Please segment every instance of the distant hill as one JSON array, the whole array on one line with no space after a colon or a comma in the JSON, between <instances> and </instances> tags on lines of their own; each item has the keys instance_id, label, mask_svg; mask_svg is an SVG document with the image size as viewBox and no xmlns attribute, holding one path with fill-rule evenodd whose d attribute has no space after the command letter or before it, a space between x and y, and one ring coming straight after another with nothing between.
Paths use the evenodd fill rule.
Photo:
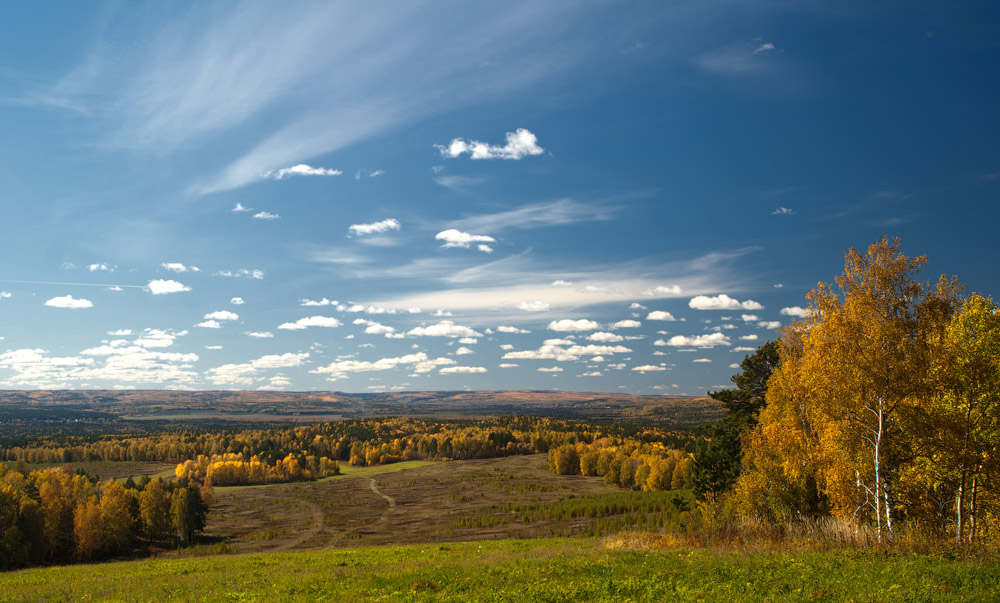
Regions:
<instances>
[{"instance_id":1,"label":"distant hill","mask_svg":"<svg viewBox=\"0 0 1000 603\"><path fill-rule=\"evenodd\" d=\"M147 390L9 390L0 392L0 422L17 417L27 419L45 409L44 417L51 418L54 412L68 420L86 420L89 415L104 421L111 417L127 420L211 420L318 421L377 416L396 416L468 419L518 414L568 419L666 423L681 426L692 426L719 418L723 413L721 406L711 398L682 396L647 396L613 393L522 390L490 391L420 391L361 394L338 392L178 391Z\"/></svg>"}]
</instances>

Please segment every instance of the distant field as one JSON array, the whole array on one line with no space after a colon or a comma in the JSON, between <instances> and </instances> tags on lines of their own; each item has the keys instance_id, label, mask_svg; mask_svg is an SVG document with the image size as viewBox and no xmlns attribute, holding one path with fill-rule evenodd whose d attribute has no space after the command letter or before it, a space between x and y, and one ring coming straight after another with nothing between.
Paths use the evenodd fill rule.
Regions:
<instances>
[{"instance_id":1,"label":"distant field","mask_svg":"<svg viewBox=\"0 0 1000 603\"><path fill-rule=\"evenodd\" d=\"M1000 600L1000 560L970 562L928 557L902 557L860 553L765 554L726 554L700 550L615 550L596 538L466 542L284 553L151 560L33 569L0 574L0 601L73 601L96 600L163 601L425 601L700 601L733 603L747 601L990 602Z\"/></svg>"},{"instance_id":2,"label":"distant field","mask_svg":"<svg viewBox=\"0 0 1000 603\"><path fill-rule=\"evenodd\" d=\"M249 552L389 544L429 543L444 540L467 540L609 534L625 528L656 528L676 524L683 516L669 501L674 495L689 499L689 493L647 493L624 491L604 485L602 479L555 475L547 469L545 454L470 461L432 462L417 461L370 467L343 466L344 475L318 481L216 489L216 502L209 513L204 552Z\"/></svg>"},{"instance_id":3,"label":"distant field","mask_svg":"<svg viewBox=\"0 0 1000 603\"><path fill-rule=\"evenodd\" d=\"M91 476L98 476L101 480L110 479L125 479L131 475L137 480L143 475L167 477L173 477L176 463L170 462L92 461L78 461L70 463L28 463L6 462L5 464L13 468L23 467L29 471L54 467L62 467L68 465L75 471L80 470Z\"/></svg>"}]
</instances>

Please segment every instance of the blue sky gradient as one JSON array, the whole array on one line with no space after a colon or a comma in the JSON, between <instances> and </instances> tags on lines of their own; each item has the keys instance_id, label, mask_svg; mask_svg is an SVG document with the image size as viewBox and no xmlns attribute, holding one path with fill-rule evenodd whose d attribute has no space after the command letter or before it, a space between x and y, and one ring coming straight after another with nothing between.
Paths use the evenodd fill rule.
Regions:
<instances>
[{"instance_id":1,"label":"blue sky gradient","mask_svg":"<svg viewBox=\"0 0 1000 603\"><path fill-rule=\"evenodd\" d=\"M1000 181L1000 6L993 2L650 2L542 3L392 2L372 3L59 3L8 7L0 38L0 254L0 387L342 390L554 389L695 395L724 386L743 356L795 319L810 288L841 273L845 250L897 235L906 253L930 257L924 279L955 273L973 291L997 295L997 203Z\"/></svg>"}]
</instances>

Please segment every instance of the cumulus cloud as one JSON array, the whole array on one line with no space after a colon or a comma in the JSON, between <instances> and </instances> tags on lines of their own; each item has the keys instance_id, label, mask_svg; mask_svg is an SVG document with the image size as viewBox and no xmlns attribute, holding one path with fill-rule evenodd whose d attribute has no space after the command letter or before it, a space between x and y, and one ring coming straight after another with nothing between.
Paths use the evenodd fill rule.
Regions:
<instances>
[{"instance_id":1,"label":"cumulus cloud","mask_svg":"<svg viewBox=\"0 0 1000 603\"><path fill-rule=\"evenodd\" d=\"M0 299L4 299L12 297L12 293L5 291L0 291Z\"/></svg>"},{"instance_id":2,"label":"cumulus cloud","mask_svg":"<svg viewBox=\"0 0 1000 603\"><path fill-rule=\"evenodd\" d=\"M464 346L459 348L455 351L455 355L465 355L474 354L474 351Z\"/></svg>"},{"instance_id":3,"label":"cumulus cloud","mask_svg":"<svg viewBox=\"0 0 1000 603\"><path fill-rule=\"evenodd\" d=\"M244 207L241 202L237 202L233 208L230 211L234 213L239 213L248 212L252 211L252 208Z\"/></svg>"},{"instance_id":4,"label":"cumulus cloud","mask_svg":"<svg viewBox=\"0 0 1000 603\"><path fill-rule=\"evenodd\" d=\"M785 207L779 207L770 213L773 215L789 215L797 213L792 209Z\"/></svg>"},{"instance_id":5,"label":"cumulus cloud","mask_svg":"<svg viewBox=\"0 0 1000 603\"><path fill-rule=\"evenodd\" d=\"M169 271L178 273L193 272L198 272L201 270L195 266L188 266L182 263L176 262L166 262L161 264L164 269Z\"/></svg>"},{"instance_id":6,"label":"cumulus cloud","mask_svg":"<svg viewBox=\"0 0 1000 603\"><path fill-rule=\"evenodd\" d=\"M759 316L750 314L743 314L742 313L741 318L744 322L755 322L760 320Z\"/></svg>"},{"instance_id":7,"label":"cumulus cloud","mask_svg":"<svg viewBox=\"0 0 1000 603\"><path fill-rule=\"evenodd\" d=\"M755 351L755 348L751 347L744 346L740 346L738 347L734 347L732 351L735 352L750 352Z\"/></svg>"},{"instance_id":8,"label":"cumulus cloud","mask_svg":"<svg viewBox=\"0 0 1000 603\"><path fill-rule=\"evenodd\" d=\"M647 320L668 321L674 321L678 320L669 312L663 311L653 311L648 314L646 318Z\"/></svg>"},{"instance_id":9,"label":"cumulus cloud","mask_svg":"<svg viewBox=\"0 0 1000 603\"><path fill-rule=\"evenodd\" d=\"M327 375L327 380L334 381L345 378L354 373L391 370L403 366L412 366L415 373L424 373L432 371L437 367L456 364L455 360L448 358L431 359L423 352L396 357L384 358L374 361L362 361L351 359L336 361L326 366L314 369L309 373Z\"/></svg>"},{"instance_id":10,"label":"cumulus cloud","mask_svg":"<svg viewBox=\"0 0 1000 603\"><path fill-rule=\"evenodd\" d=\"M667 286L663 285L658 285L650 290L649 294L655 297L678 296L682 294L682 290L680 286L676 285L671 285Z\"/></svg>"},{"instance_id":11,"label":"cumulus cloud","mask_svg":"<svg viewBox=\"0 0 1000 603\"><path fill-rule=\"evenodd\" d=\"M412 336L425 336L448 337L454 338L463 337L479 337L483 335L475 331L469 327L455 324L454 322L445 320L430 326L421 326L410 330L406 334Z\"/></svg>"},{"instance_id":12,"label":"cumulus cloud","mask_svg":"<svg viewBox=\"0 0 1000 603\"><path fill-rule=\"evenodd\" d=\"M398 231L402 228L400 222L395 219L391 218L372 223L353 224L347 229L352 236L362 236L383 233L390 231Z\"/></svg>"},{"instance_id":13,"label":"cumulus cloud","mask_svg":"<svg viewBox=\"0 0 1000 603\"><path fill-rule=\"evenodd\" d=\"M336 306L340 304L335 300L330 300L324 297L320 300L301 299L300 306Z\"/></svg>"},{"instance_id":14,"label":"cumulus cloud","mask_svg":"<svg viewBox=\"0 0 1000 603\"><path fill-rule=\"evenodd\" d=\"M740 335L739 340L748 341L754 341L758 340L758 335L754 334L750 334L748 335L741 336Z\"/></svg>"},{"instance_id":15,"label":"cumulus cloud","mask_svg":"<svg viewBox=\"0 0 1000 603\"><path fill-rule=\"evenodd\" d=\"M557 367L541 367L536 370L539 372L546 372L550 373L561 372L564 370L560 367L556 366Z\"/></svg>"},{"instance_id":16,"label":"cumulus cloud","mask_svg":"<svg viewBox=\"0 0 1000 603\"><path fill-rule=\"evenodd\" d=\"M195 325L196 327L216 329L220 329L221 325L218 321L214 320L207 320L202 322Z\"/></svg>"},{"instance_id":17,"label":"cumulus cloud","mask_svg":"<svg viewBox=\"0 0 1000 603\"><path fill-rule=\"evenodd\" d=\"M132 334L132 330L128 329L121 329L117 330L107 331L108 335L115 336L127 336Z\"/></svg>"},{"instance_id":18,"label":"cumulus cloud","mask_svg":"<svg viewBox=\"0 0 1000 603\"><path fill-rule=\"evenodd\" d=\"M272 213L265 211L261 211L253 215L253 218L257 219L266 220L275 220L280 219L280 215Z\"/></svg>"},{"instance_id":19,"label":"cumulus cloud","mask_svg":"<svg viewBox=\"0 0 1000 603\"><path fill-rule=\"evenodd\" d=\"M708 348L718 346L727 346L731 345L731 341L727 336L720 332L693 336L673 336L664 343L660 343L664 340L659 340L653 345L666 345L674 347Z\"/></svg>"},{"instance_id":20,"label":"cumulus cloud","mask_svg":"<svg viewBox=\"0 0 1000 603\"><path fill-rule=\"evenodd\" d=\"M757 326L763 328L774 330L779 328L783 325L778 321L762 321L757 323Z\"/></svg>"},{"instance_id":21,"label":"cumulus cloud","mask_svg":"<svg viewBox=\"0 0 1000 603\"><path fill-rule=\"evenodd\" d=\"M663 366L651 365L643 365L641 366L637 366L630 369L641 373L652 372L664 371L668 370Z\"/></svg>"},{"instance_id":22,"label":"cumulus cloud","mask_svg":"<svg viewBox=\"0 0 1000 603\"><path fill-rule=\"evenodd\" d=\"M462 248L468 248L474 243L491 243L496 242L494 238L487 235L475 235L455 229L448 229L438 233L434 239L444 241L442 247L447 248L455 247ZM477 245L481 252L484 246L488 248L491 253L492 249L485 245Z\"/></svg>"},{"instance_id":23,"label":"cumulus cloud","mask_svg":"<svg viewBox=\"0 0 1000 603\"><path fill-rule=\"evenodd\" d=\"M703 358L698 358L691 361L694 363L711 363L712 361L711 359Z\"/></svg>"},{"instance_id":24,"label":"cumulus cloud","mask_svg":"<svg viewBox=\"0 0 1000 603\"><path fill-rule=\"evenodd\" d=\"M546 340L541 347L536 350L516 351L507 352L502 358L507 359L574 361L586 356L612 355L633 352L630 348L619 345L612 346L608 345L581 345L565 340Z\"/></svg>"},{"instance_id":25,"label":"cumulus cloud","mask_svg":"<svg viewBox=\"0 0 1000 603\"><path fill-rule=\"evenodd\" d=\"M313 167L306 164L298 164L291 167L268 171L264 175L265 178L280 180L293 176L337 176L342 174L342 170L318 167Z\"/></svg>"},{"instance_id":26,"label":"cumulus cloud","mask_svg":"<svg viewBox=\"0 0 1000 603\"><path fill-rule=\"evenodd\" d=\"M634 310L643 310L647 309L647 307L637 302L632 302L634 303L630 304L629 309Z\"/></svg>"},{"instance_id":27,"label":"cumulus cloud","mask_svg":"<svg viewBox=\"0 0 1000 603\"><path fill-rule=\"evenodd\" d=\"M134 345L146 348L162 348L171 346L174 342L176 338L184 336L189 332L185 330L179 332L168 329L164 329L146 328L138 338L133 341Z\"/></svg>"},{"instance_id":28,"label":"cumulus cloud","mask_svg":"<svg viewBox=\"0 0 1000 603\"><path fill-rule=\"evenodd\" d=\"M402 335L397 336L395 328L372 321L360 318L354 320L352 324L359 325L363 324L367 325L364 332L367 334L382 335L389 338L402 337Z\"/></svg>"},{"instance_id":29,"label":"cumulus cloud","mask_svg":"<svg viewBox=\"0 0 1000 603\"><path fill-rule=\"evenodd\" d=\"M798 306L794 306L792 307L787 307L783 308L778 312L782 315L790 316L798 318L806 318L809 314L809 310Z\"/></svg>"},{"instance_id":30,"label":"cumulus cloud","mask_svg":"<svg viewBox=\"0 0 1000 603\"><path fill-rule=\"evenodd\" d=\"M441 368L438 372L441 374L471 374L484 373L488 372L485 367L473 366L452 366Z\"/></svg>"},{"instance_id":31,"label":"cumulus cloud","mask_svg":"<svg viewBox=\"0 0 1000 603\"><path fill-rule=\"evenodd\" d=\"M199 357L195 354L168 353L152 351L125 341L114 345L105 345L80 352L82 357L50 357L43 349L19 349L0 354L0 367L12 370L15 374L3 384L24 387L66 388L82 382L107 381L111 383L110 387L117 387L124 383L148 383L171 387L181 383L189 383L198 376L191 366Z\"/></svg>"},{"instance_id":32,"label":"cumulus cloud","mask_svg":"<svg viewBox=\"0 0 1000 603\"><path fill-rule=\"evenodd\" d=\"M689 307L699 310L760 310L764 307L759 303L752 300L740 301L723 294L713 297L700 295L691 299L689 303Z\"/></svg>"},{"instance_id":33,"label":"cumulus cloud","mask_svg":"<svg viewBox=\"0 0 1000 603\"><path fill-rule=\"evenodd\" d=\"M569 319L562 319L549 322L548 327L549 330L566 332L575 331L589 331L598 329L601 325L593 320L585 319L579 319L575 320Z\"/></svg>"},{"instance_id":34,"label":"cumulus cloud","mask_svg":"<svg viewBox=\"0 0 1000 603\"><path fill-rule=\"evenodd\" d=\"M611 329L626 328L637 328L641 326L641 322L634 320L627 320L618 321L614 323L610 326Z\"/></svg>"},{"instance_id":35,"label":"cumulus cloud","mask_svg":"<svg viewBox=\"0 0 1000 603\"><path fill-rule=\"evenodd\" d=\"M539 300L533 301L522 301L517 304L517 308L524 311L535 312L544 312L550 310L550 304Z\"/></svg>"},{"instance_id":36,"label":"cumulus cloud","mask_svg":"<svg viewBox=\"0 0 1000 603\"><path fill-rule=\"evenodd\" d=\"M72 295L66 295L64 296L55 297L46 301L44 305L57 308L78 309L89 308L93 307L93 303L86 299L77 299L72 297Z\"/></svg>"},{"instance_id":37,"label":"cumulus cloud","mask_svg":"<svg viewBox=\"0 0 1000 603\"><path fill-rule=\"evenodd\" d=\"M517 327L501 325L497 327L497 331L503 333L528 334L532 332L530 330L522 329Z\"/></svg>"},{"instance_id":38,"label":"cumulus cloud","mask_svg":"<svg viewBox=\"0 0 1000 603\"><path fill-rule=\"evenodd\" d=\"M245 277L257 280L262 280L264 277L264 271L259 269L240 269L236 270L223 270L215 272L213 275L231 278L241 278Z\"/></svg>"},{"instance_id":39,"label":"cumulus cloud","mask_svg":"<svg viewBox=\"0 0 1000 603\"><path fill-rule=\"evenodd\" d=\"M90 272L102 271L113 272L115 271L115 267L110 265L106 263L95 263L89 265L88 268Z\"/></svg>"},{"instance_id":40,"label":"cumulus cloud","mask_svg":"<svg viewBox=\"0 0 1000 603\"><path fill-rule=\"evenodd\" d=\"M230 301L231 304L238 305L242 305L246 302L240 297L232 297Z\"/></svg>"},{"instance_id":41,"label":"cumulus cloud","mask_svg":"<svg viewBox=\"0 0 1000 603\"><path fill-rule=\"evenodd\" d=\"M514 132L506 132L506 145L498 146L474 140L467 142L461 138L455 138L447 145L434 145L444 158L456 158L464 154L469 154L472 159L501 159L518 160L528 156L541 155L545 150L538 145L537 138L533 133L524 128L519 128Z\"/></svg>"},{"instance_id":42,"label":"cumulus cloud","mask_svg":"<svg viewBox=\"0 0 1000 603\"><path fill-rule=\"evenodd\" d=\"M267 330L262 332L247 332L246 334L251 337L258 338L273 338L273 334Z\"/></svg>"},{"instance_id":43,"label":"cumulus cloud","mask_svg":"<svg viewBox=\"0 0 1000 603\"><path fill-rule=\"evenodd\" d=\"M238 314L227 310L219 310L204 315L203 319L226 320L238 320L239 318Z\"/></svg>"},{"instance_id":44,"label":"cumulus cloud","mask_svg":"<svg viewBox=\"0 0 1000 603\"><path fill-rule=\"evenodd\" d=\"M502 364L498 364L499 368L514 368L519 366L518 364L512 363L500 363Z\"/></svg>"},{"instance_id":45,"label":"cumulus cloud","mask_svg":"<svg viewBox=\"0 0 1000 603\"><path fill-rule=\"evenodd\" d=\"M625 337L609 332L597 332L589 335L587 339L591 341L604 342L611 342L611 343L623 341Z\"/></svg>"},{"instance_id":46,"label":"cumulus cloud","mask_svg":"<svg viewBox=\"0 0 1000 603\"><path fill-rule=\"evenodd\" d=\"M276 328L286 330L301 330L310 327L337 327L341 325L341 321L333 317L319 316L303 317L294 322L287 322L280 325Z\"/></svg>"},{"instance_id":47,"label":"cumulus cloud","mask_svg":"<svg viewBox=\"0 0 1000 603\"><path fill-rule=\"evenodd\" d=\"M186 286L179 282L172 280L156 279L148 282L147 288L155 295L169 294L173 293L191 291L190 287Z\"/></svg>"},{"instance_id":48,"label":"cumulus cloud","mask_svg":"<svg viewBox=\"0 0 1000 603\"><path fill-rule=\"evenodd\" d=\"M572 282L560 279L554 281L550 284L553 286L573 286Z\"/></svg>"},{"instance_id":49,"label":"cumulus cloud","mask_svg":"<svg viewBox=\"0 0 1000 603\"><path fill-rule=\"evenodd\" d=\"M603 375L600 371L592 371L590 372L586 372L580 375L582 377L598 377Z\"/></svg>"},{"instance_id":50,"label":"cumulus cloud","mask_svg":"<svg viewBox=\"0 0 1000 603\"><path fill-rule=\"evenodd\" d=\"M216 385L233 384L252 385L257 378L257 371L280 368L287 368L301 366L310 355L307 351L300 353L286 353L278 355L266 355L246 363L228 364L210 369L206 372L206 377Z\"/></svg>"}]
</instances>

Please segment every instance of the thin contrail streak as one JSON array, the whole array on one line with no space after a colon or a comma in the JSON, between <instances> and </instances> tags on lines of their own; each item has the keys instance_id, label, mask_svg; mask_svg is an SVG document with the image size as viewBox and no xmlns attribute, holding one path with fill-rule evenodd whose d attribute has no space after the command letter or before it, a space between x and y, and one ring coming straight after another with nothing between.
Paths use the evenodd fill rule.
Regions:
<instances>
[{"instance_id":1,"label":"thin contrail streak","mask_svg":"<svg viewBox=\"0 0 1000 603\"><path fill-rule=\"evenodd\" d=\"M0 283L36 284L45 285L72 286L112 287L133 288L145 289L148 286L132 285L110 284L83 283L61 282L40 281L20 280L6 280L0 279Z\"/></svg>"}]
</instances>

